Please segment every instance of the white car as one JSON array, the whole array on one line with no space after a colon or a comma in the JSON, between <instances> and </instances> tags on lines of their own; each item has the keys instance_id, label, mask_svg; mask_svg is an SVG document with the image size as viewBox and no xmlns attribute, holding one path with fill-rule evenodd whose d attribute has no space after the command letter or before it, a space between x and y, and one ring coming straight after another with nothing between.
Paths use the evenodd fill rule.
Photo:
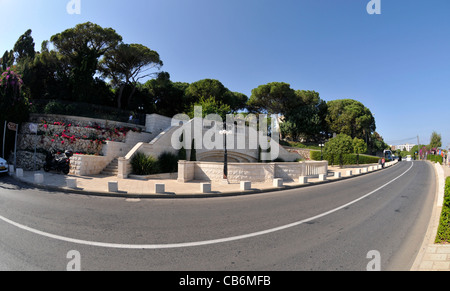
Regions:
<instances>
[{"instance_id":1,"label":"white car","mask_svg":"<svg viewBox=\"0 0 450 291\"><path fill-rule=\"evenodd\" d=\"M7 161L1 158L0 159L0 174L7 173L8 173L8 165Z\"/></svg>"}]
</instances>

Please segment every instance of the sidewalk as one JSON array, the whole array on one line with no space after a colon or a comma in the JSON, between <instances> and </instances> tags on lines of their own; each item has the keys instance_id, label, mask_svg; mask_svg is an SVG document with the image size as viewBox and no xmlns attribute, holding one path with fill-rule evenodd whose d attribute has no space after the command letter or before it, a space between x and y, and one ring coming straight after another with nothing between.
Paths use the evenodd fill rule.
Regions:
<instances>
[{"instance_id":1,"label":"sidewalk","mask_svg":"<svg viewBox=\"0 0 450 291\"><path fill-rule=\"evenodd\" d=\"M174 179L157 179L149 180L127 179L120 179L115 176L105 176L101 175L87 176L64 175L53 172L47 173L43 171L34 172L24 171L22 176L12 175L17 179L23 182L36 187L50 190L61 191L78 194L133 198L198 198L228 196L268 192L309 186L322 183L326 183L358 176L370 173L370 170L365 173L355 174L355 170L367 168L373 165L361 165L361 168L347 168L341 169L337 167L329 167L327 176L325 182L316 177L308 177L307 183L301 184L299 181L283 182L281 187L274 186L274 182L256 183L251 183L251 188L248 190L241 190L241 184L228 184L220 182L192 181L187 183L181 183ZM155 184L164 184L164 193L155 193ZM211 183L211 190L204 193L201 187L202 183ZM110 191L109 186L109 182L117 182L118 191ZM44 182L36 182L35 178L35 174L41 174ZM70 180L76 180L76 188L69 187ZM352 170L354 175L347 177L347 170ZM336 172L340 172L340 177L335 177Z\"/></svg>"},{"instance_id":2,"label":"sidewalk","mask_svg":"<svg viewBox=\"0 0 450 291\"><path fill-rule=\"evenodd\" d=\"M439 200L435 203L428 231L425 237L424 243L421 250L411 270L412 271L450 271L450 244L436 244L434 243L437 233L442 207L438 205ZM446 166L442 166L441 177L438 171L438 179L444 179L450 176L450 167ZM439 185L438 180L436 185Z\"/></svg>"}]
</instances>

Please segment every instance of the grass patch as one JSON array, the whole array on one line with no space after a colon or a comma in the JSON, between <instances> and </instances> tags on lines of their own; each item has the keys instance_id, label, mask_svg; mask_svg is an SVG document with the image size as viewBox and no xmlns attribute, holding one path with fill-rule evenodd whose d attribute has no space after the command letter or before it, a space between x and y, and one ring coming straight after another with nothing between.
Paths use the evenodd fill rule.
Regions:
<instances>
[{"instance_id":1,"label":"grass patch","mask_svg":"<svg viewBox=\"0 0 450 291\"><path fill-rule=\"evenodd\" d=\"M444 197L444 204L443 204L441 216L437 234L435 241L435 243L450 243L450 177L447 177L446 179Z\"/></svg>"}]
</instances>

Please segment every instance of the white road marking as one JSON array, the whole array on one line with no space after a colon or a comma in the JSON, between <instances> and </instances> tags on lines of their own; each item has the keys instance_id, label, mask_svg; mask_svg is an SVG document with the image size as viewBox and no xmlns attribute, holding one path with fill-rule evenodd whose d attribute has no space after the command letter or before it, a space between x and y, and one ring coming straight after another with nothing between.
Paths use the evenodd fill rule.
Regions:
<instances>
[{"instance_id":1,"label":"white road marking","mask_svg":"<svg viewBox=\"0 0 450 291\"><path fill-rule=\"evenodd\" d=\"M26 231L28 231L42 236L58 240L77 244L107 248L128 249L163 249L180 248L200 246L216 244L246 239L267 234L272 233L294 227L315 220L333 213L354 204L363 199L364 199L382 189L395 181L410 171L414 164L413 162L409 169L391 181L367 194L344 205L318 215L300 221L270 229L242 235L225 238L210 240L184 243L162 244L122 244L98 242L76 239L44 232L18 223L1 216L0 215L0 220Z\"/></svg>"}]
</instances>

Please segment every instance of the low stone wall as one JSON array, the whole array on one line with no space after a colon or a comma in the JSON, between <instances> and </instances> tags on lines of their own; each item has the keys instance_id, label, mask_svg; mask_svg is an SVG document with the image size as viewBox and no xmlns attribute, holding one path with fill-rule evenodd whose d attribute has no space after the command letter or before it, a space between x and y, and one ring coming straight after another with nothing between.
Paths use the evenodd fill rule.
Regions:
<instances>
[{"instance_id":1,"label":"low stone wall","mask_svg":"<svg viewBox=\"0 0 450 291\"><path fill-rule=\"evenodd\" d=\"M310 149L306 149L290 147L284 147L287 151L291 153L295 153L299 155L302 159L306 160L310 160L311 159L310 152L311 151Z\"/></svg>"},{"instance_id":2,"label":"low stone wall","mask_svg":"<svg viewBox=\"0 0 450 291\"><path fill-rule=\"evenodd\" d=\"M231 183L239 183L240 181L261 182L269 182L276 178L281 178L285 181L292 181L296 180L301 176L316 176L320 174L327 174L328 170L328 162L304 162L298 163L294 162L288 163L228 163L228 181ZM179 161L178 166L178 181L182 183L194 180L219 181L223 180L223 163L201 162Z\"/></svg>"},{"instance_id":3,"label":"low stone wall","mask_svg":"<svg viewBox=\"0 0 450 291\"><path fill-rule=\"evenodd\" d=\"M71 167L70 174L83 176L90 175L95 175L100 174L103 169L111 162L113 158L104 156L86 155L75 155L70 158L71 162Z\"/></svg>"}]
</instances>

